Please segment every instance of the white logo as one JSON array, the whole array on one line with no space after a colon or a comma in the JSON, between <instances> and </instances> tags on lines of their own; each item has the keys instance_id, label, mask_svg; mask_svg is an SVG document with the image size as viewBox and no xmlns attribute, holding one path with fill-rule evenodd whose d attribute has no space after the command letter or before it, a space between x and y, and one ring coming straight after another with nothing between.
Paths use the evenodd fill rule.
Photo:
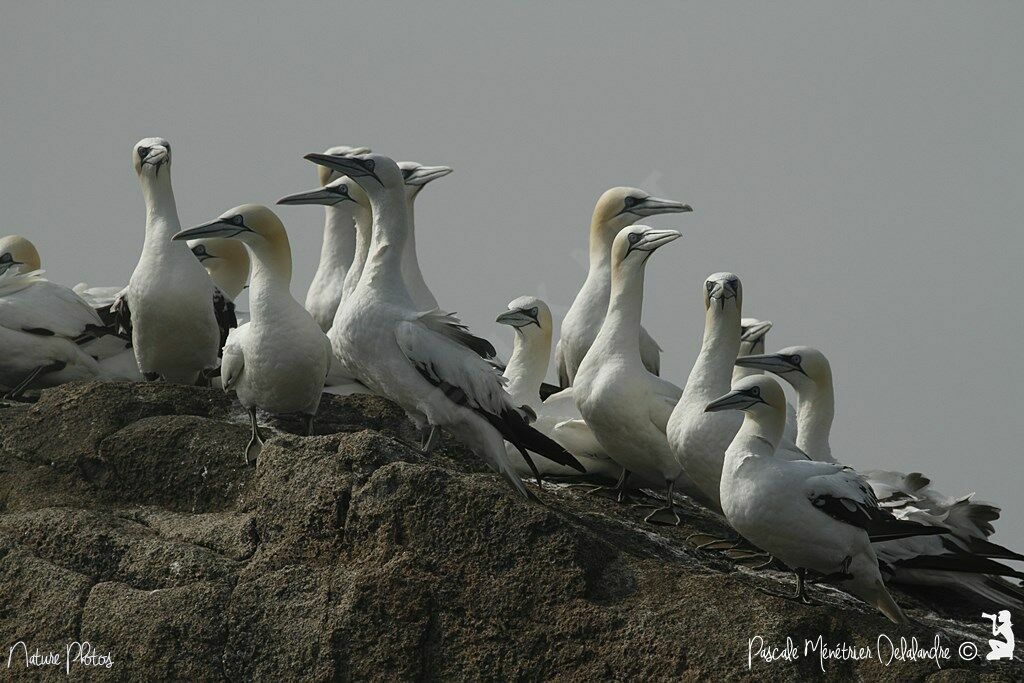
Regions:
<instances>
[{"instance_id":1,"label":"white logo","mask_svg":"<svg viewBox=\"0 0 1024 683\"><path fill-rule=\"evenodd\" d=\"M1004 640L992 639L988 640L991 651L985 658L990 661L1008 659L1012 659L1015 646L1015 641L1009 610L1002 610L997 614L982 613L983 617L992 621L992 636L1005 638Z\"/></svg>"}]
</instances>

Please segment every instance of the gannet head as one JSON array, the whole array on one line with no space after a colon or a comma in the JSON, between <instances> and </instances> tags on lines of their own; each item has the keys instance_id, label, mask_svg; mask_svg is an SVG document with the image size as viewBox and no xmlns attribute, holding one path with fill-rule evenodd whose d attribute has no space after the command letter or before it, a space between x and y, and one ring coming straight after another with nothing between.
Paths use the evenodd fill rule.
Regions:
<instances>
[{"instance_id":1,"label":"gannet head","mask_svg":"<svg viewBox=\"0 0 1024 683\"><path fill-rule=\"evenodd\" d=\"M400 169L395 161L383 155L370 153L372 154L344 156L321 154L308 154L304 158L348 176L362 187L370 197L387 190L400 189L404 187L404 180Z\"/></svg>"},{"instance_id":2,"label":"gannet head","mask_svg":"<svg viewBox=\"0 0 1024 683\"><path fill-rule=\"evenodd\" d=\"M282 223L275 213L265 206L253 204L247 204L236 207L225 212L218 218L198 226L181 231L172 237L173 241L206 238L221 238L238 240L251 249L255 257L268 266L273 272L289 281L291 274L291 252L286 231Z\"/></svg>"},{"instance_id":3,"label":"gannet head","mask_svg":"<svg viewBox=\"0 0 1024 683\"><path fill-rule=\"evenodd\" d=\"M189 246L195 256L204 266L217 287L232 301L240 294L247 284L250 270L250 260L245 246L237 240L218 238L203 238L188 241Z\"/></svg>"},{"instance_id":4,"label":"gannet head","mask_svg":"<svg viewBox=\"0 0 1024 683\"><path fill-rule=\"evenodd\" d=\"M408 199L414 198L426 185L432 181L452 173L453 169L447 166L425 166L416 162L402 161L398 165L402 173L405 185L405 194Z\"/></svg>"},{"instance_id":5,"label":"gannet head","mask_svg":"<svg viewBox=\"0 0 1024 683\"><path fill-rule=\"evenodd\" d=\"M360 146L355 147L341 145L328 148L323 154L338 156L346 156L366 154L371 152L370 147ZM329 168L322 166L318 166L317 170L320 186L324 186L336 179L342 175Z\"/></svg>"},{"instance_id":6,"label":"gannet head","mask_svg":"<svg viewBox=\"0 0 1024 683\"><path fill-rule=\"evenodd\" d=\"M674 230L656 229L641 225L634 225L622 229L614 239L611 252L613 268L618 272L638 270L642 269L655 250L681 237L681 233Z\"/></svg>"},{"instance_id":7,"label":"gannet head","mask_svg":"<svg viewBox=\"0 0 1024 683\"><path fill-rule=\"evenodd\" d=\"M289 195L277 201L277 205L314 205L335 206L348 202L352 202L368 210L370 209L369 199L361 187L346 176L340 176L323 187L308 191Z\"/></svg>"},{"instance_id":8,"label":"gannet head","mask_svg":"<svg viewBox=\"0 0 1024 683\"><path fill-rule=\"evenodd\" d=\"M139 141L134 147L132 156L133 166L137 174L144 178L151 177L159 177L160 169L164 167L170 168L171 156L170 144L167 140L157 137L150 137Z\"/></svg>"},{"instance_id":9,"label":"gannet head","mask_svg":"<svg viewBox=\"0 0 1024 683\"><path fill-rule=\"evenodd\" d=\"M725 310L727 306L735 306L738 311L742 305L742 288L739 278L735 274L727 272L721 272L710 275L704 282L704 297L706 310L712 310L713 303L715 310Z\"/></svg>"},{"instance_id":10,"label":"gannet head","mask_svg":"<svg viewBox=\"0 0 1024 683\"><path fill-rule=\"evenodd\" d=\"M741 339L739 355L744 356L759 352L764 349L766 333L773 327L771 321L762 321L755 318L741 318Z\"/></svg>"},{"instance_id":11,"label":"gannet head","mask_svg":"<svg viewBox=\"0 0 1024 683\"><path fill-rule=\"evenodd\" d=\"M737 381L733 386L731 391L723 396L708 403L704 412L715 412L729 410L739 410L752 415L777 413L779 410L784 416L785 412L786 400L784 392L778 381L768 375L752 375Z\"/></svg>"},{"instance_id":12,"label":"gannet head","mask_svg":"<svg viewBox=\"0 0 1024 683\"><path fill-rule=\"evenodd\" d=\"M40 269L41 265L40 255L34 245L24 237L17 235L11 235L0 238L0 276L13 268L13 272L27 273Z\"/></svg>"},{"instance_id":13,"label":"gannet head","mask_svg":"<svg viewBox=\"0 0 1024 683\"><path fill-rule=\"evenodd\" d=\"M552 316L549 308L543 300L533 296L522 296L508 303L508 310L497 316L496 322L511 326L520 334L527 335L535 332L548 333L552 330Z\"/></svg>"},{"instance_id":14,"label":"gannet head","mask_svg":"<svg viewBox=\"0 0 1024 683\"><path fill-rule=\"evenodd\" d=\"M689 212L693 210L689 205L674 201L653 197L642 189L628 187L616 187L608 190L600 197L595 207L592 220L592 226L597 227L608 235L616 235L623 228L633 224L641 218L667 213Z\"/></svg>"},{"instance_id":15,"label":"gannet head","mask_svg":"<svg viewBox=\"0 0 1024 683\"><path fill-rule=\"evenodd\" d=\"M791 346L772 354L750 355L738 358L735 363L740 366L761 369L779 376L798 390L817 384L830 383L832 376L829 361L819 350L808 346Z\"/></svg>"}]
</instances>

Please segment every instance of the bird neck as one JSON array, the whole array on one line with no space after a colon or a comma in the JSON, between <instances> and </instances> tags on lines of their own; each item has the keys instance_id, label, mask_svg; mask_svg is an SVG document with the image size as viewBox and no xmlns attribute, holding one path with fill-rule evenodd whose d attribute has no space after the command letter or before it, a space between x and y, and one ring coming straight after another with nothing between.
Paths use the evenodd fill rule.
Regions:
<instances>
[{"instance_id":1,"label":"bird neck","mask_svg":"<svg viewBox=\"0 0 1024 683\"><path fill-rule=\"evenodd\" d=\"M357 286L369 255L369 250L372 239L372 220L371 211L360 206L355 215L355 243L353 259L345 277L342 294L342 300L348 297Z\"/></svg>"},{"instance_id":2,"label":"bird neck","mask_svg":"<svg viewBox=\"0 0 1024 683\"><path fill-rule=\"evenodd\" d=\"M640 351L639 342L643 302L644 272L642 267L638 270L624 270L620 266L612 270L610 298L608 308L600 334L619 351L634 352L638 359Z\"/></svg>"},{"instance_id":3,"label":"bird neck","mask_svg":"<svg viewBox=\"0 0 1024 683\"><path fill-rule=\"evenodd\" d=\"M394 189L387 188L371 197L372 219L372 234L368 260L360 279L360 284L364 283L376 291L403 294L408 298L408 289L402 276L402 253L407 241L409 230L409 218L402 187Z\"/></svg>"},{"instance_id":4,"label":"bird neck","mask_svg":"<svg viewBox=\"0 0 1024 683\"><path fill-rule=\"evenodd\" d=\"M508 380L507 391L517 403L534 406L540 403L539 391L547 372L550 355L552 336L551 330L530 329L528 334L516 328L512 354L505 369L504 376Z\"/></svg>"},{"instance_id":5,"label":"bird neck","mask_svg":"<svg viewBox=\"0 0 1024 683\"><path fill-rule=\"evenodd\" d=\"M700 400L703 404L730 391L736 358L740 347L742 332L739 307L729 303L725 309L718 309L713 301L707 312L702 346L686 383L685 394L687 400Z\"/></svg>"},{"instance_id":6,"label":"bird neck","mask_svg":"<svg viewBox=\"0 0 1024 683\"><path fill-rule=\"evenodd\" d=\"M736 384L738 381L747 377L763 374L763 370L757 368L745 367L734 365L732 373L732 384ZM763 354L765 349L763 337L751 346L748 342L741 342L738 357L750 355L756 355Z\"/></svg>"},{"instance_id":7,"label":"bird neck","mask_svg":"<svg viewBox=\"0 0 1024 683\"><path fill-rule=\"evenodd\" d=\"M594 218L591 223L589 239L589 273L595 275L602 275L606 278L611 268L611 250L615 236L614 231L607 229L603 221Z\"/></svg>"},{"instance_id":8,"label":"bird neck","mask_svg":"<svg viewBox=\"0 0 1024 683\"><path fill-rule=\"evenodd\" d=\"M414 208L416 193L406 196L406 208L408 227L405 244L402 250L402 271L408 288L411 293L416 292L420 293L429 292L419 265L416 245ZM428 294L426 298L432 298Z\"/></svg>"},{"instance_id":9,"label":"bird neck","mask_svg":"<svg viewBox=\"0 0 1024 683\"><path fill-rule=\"evenodd\" d=\"M325 207L325 215L324 234L319 264L319 268L327 268L333 270L349 268L354 256L356 245L356 232L354 228L355 213L350 202L345 202L339 205Z\"/></svg>"},{"instance_id":10,"label":"bird neck","mask_svg":"<svg viewBox=\"0 0 1024 683\"><path fill-rule=\"evenodd\" d=\"M144 250L160 253L169 250L183 251L189 249L184 242L173 243L171 239L181 228L172 187L169 168L163 166L157 176L142 176L141 182L147 214Z\"/></svg>"},{"instance_id":11,"label":"bird neck","mask_svg":"<svg viewBox=\"0 0 1024 683\"><path fill-rule=\"evenodd\" d=\"M735 471L746 455L753 454L757 456L769 457L774 456L781 442L785 425L785 410L774 410L771 415L745 413L743 423L726 452L724 468L728 470Z\"/></svg>"},{"instance_id":12,"label":"bird neck","mask_svg":"<svg viewBox=\"0 0 1024 683\"><path fill-rule=\"evenodd\" d=\"M291 280L291 251L287 236L283 233L268 238L265 242L249 248L252 255L252 268L250 290L250 306L254 319L262 305L271 302L276 294L283 292L288 294Z\"/></svg>"},{"instance_id":13,"label":"bird neck","mask_svg":"<svg viewBox=\"0 0 1024 683\"><path fill-rule=\"evenodd\" d=\"M797 446L815 459L831 459L830 432L834 417L834 390L830 376L821 381L817 380L798 390L797 421Z\"/></svg>"}]
</instances>

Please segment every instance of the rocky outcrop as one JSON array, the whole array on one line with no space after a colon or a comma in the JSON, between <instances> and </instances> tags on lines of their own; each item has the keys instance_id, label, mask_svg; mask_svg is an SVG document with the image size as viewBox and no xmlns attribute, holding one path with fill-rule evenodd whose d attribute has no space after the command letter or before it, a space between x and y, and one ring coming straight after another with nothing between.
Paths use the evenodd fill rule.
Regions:
<instances>
[{"instance_id":1,"label":"rocky outcrop","mask_svg":"<svg viewBox=\"0 0 1024 683\"><path fill-rule=\"evenodd\" d=\"M522 501L470 454L447 438L432 457L423 457L406 444L415 438L400 409L374 396L325 397L316 437L297 437L298 423L278 420L256 468L242 462L249 431L240 410L221 392L172 385L91 383L46 390L35 405L0 405L0 671L18 678L65 678L65 668L26 665L19 649L6 669L10 647L22 640L30 651L65 653L68 643L86 641L113 660L111 667L71 665L71 680L643 679L647 680L860 678L874 680L1020 680L1021 663L964 662L957 650L966 641L988 653L981 605L940 593L895 594L915 623L903 632L864 605L828 587L814 588L819 606L798 605L761 591L792 591L790 579L780 571L750 571L686 542L692 532L727 533L720 519L681 499L685 524L673 529L646 527L641 510L550 484L535 504ZM915 637L927 648L937 636L952 649L949 660L879 662L878 635ZM804 641L820 636L828 643L871 647L872 658L828 660L823 675L817 653L803 654ZM796 661L748 662L748 641L758 636L778 647L790 636L800 652Z\"/></svg>"}]
</instances>

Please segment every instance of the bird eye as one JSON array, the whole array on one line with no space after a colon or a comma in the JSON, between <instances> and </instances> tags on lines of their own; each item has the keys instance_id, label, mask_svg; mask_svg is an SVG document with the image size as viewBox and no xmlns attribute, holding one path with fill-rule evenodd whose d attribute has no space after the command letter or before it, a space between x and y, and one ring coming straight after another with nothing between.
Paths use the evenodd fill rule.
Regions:
<instances>
[{"instance_id":1,"label":"bird eye","mask_svg":"<svg viewBox=\"0 0 1024 683\"><path fill-rule=\"evenodd\" d=\"M204 245L198 245L192 249L193 253L198 256L202 256L207 255L206 249Z\"/></svg>"},{"instance_id":2,"label":"bird eye","mask_svg":"<svg viewBox=\"0 0 1024 683\"><path fill-rule=\"evenodd\" d=\"M751 389L751 392L753 396L757 397L760 395L760 391L759 387L755 387Z\"/></svg>"},{"instance_id":3,"label":"bird eye","mask_svg":"<svg viewBox=\"0 0 1024 683\"><path fill-rule=\"evenodd\" d=\"M528 315L533 318L536 319L538 316L539 311L538 307L533 307L528 311Z\"/></svg>"},{"instance_id":4,"label":"bird eye","mask_svg":"<svg viewBox=\"0 0 1024 683\"><path fill-rule=\"evenodd\" d=\"M626 209L632 208L637 205L642 200L638 197L632 196L627 196L624 200L624 205Z\"/></svg>"},{"instance_id":5,"label":"bird eye","mask_svg":"<svg viewBox=\"0 0 1024 683\"><path fill-rule=\"evenodd\" d=\"M0 256L0 263L8 263L13 262L13 258L10 253L5 253Z\"/></svg>"},{"instance_id":6,"label":"bird eye","mask_svg":"<svg viewBox=\"0 0 1024 683\"><path fill-rule=\"evenodd\" d=\"M413 169L406 168L408 169L402 169L403 180L408 180L413 174Z\"/></svg>"},{"instance_id":7,"label":"bird eye","mask_svg":"<svg viewBox=\"0 0 1024 683\"><path fill-rule=\"evenodd\" d=\"M237 226L238 226L242 225L243 221L243 219L241 215L234 215L230 220L231 223Z\"/></svg>"},{"instance_id":8,"label":"bird eye","mask_svg":"<svg viewBox=\"0 0 1024 683\"><path fill-rule=\"evenodd\" d=\"M151 149L152 148L143 146L138 148L138 154L141 159L145 159L148 155Z\"/></svg>"},{"instance_id":9,"label":"bird eye","mask_svg":"<svg viewBox=\"0 0 1024 683\"><path fill-rule=\"evenodd\" d=\"M628 236L628 240L631 245L635 245L640 241L641 237L641 233L630 233Z\"/></svg>"},{"instance_id":10,"label":"bird eye","mask_svg":"<svg viewBox=\"0 0 1024 683\"><path fill-rule=\"evenodd\" d=\"M341 184L330 189L337 194L345 195L349 194L348 193L348 188L346 184Z\"/></svg>"},{"instance_id":11,"label":"bird eye","mask_svg":"<svg viewBox=\"0 0 1024 683\"><path fill-rule=\"evenodd\" d=\"M706 289L709 293L712 292L715 286L715 283L711 281L707 281L706 284Z\"/></svg>"},{"instance_id":12,"label":"bird eye","mask_svg":"<svg viewBox=\"0 0 1024 683\"><path fill-rule=\"evenodd\" d=\"M792 355L789 360L793 364L799 366L802 360L800 355Z\"/></svg>"},{"instance_id":13,"label":"bird eye","mask_svg":"<svg viewBox=\"0 0 1024 683\"><path fill-rule=\"evenodd\" d=\"M364 166L368 171L373 172L375 167L375 164L374 160L370 159L363 162Z\"/></svg>"}]
</instances>

